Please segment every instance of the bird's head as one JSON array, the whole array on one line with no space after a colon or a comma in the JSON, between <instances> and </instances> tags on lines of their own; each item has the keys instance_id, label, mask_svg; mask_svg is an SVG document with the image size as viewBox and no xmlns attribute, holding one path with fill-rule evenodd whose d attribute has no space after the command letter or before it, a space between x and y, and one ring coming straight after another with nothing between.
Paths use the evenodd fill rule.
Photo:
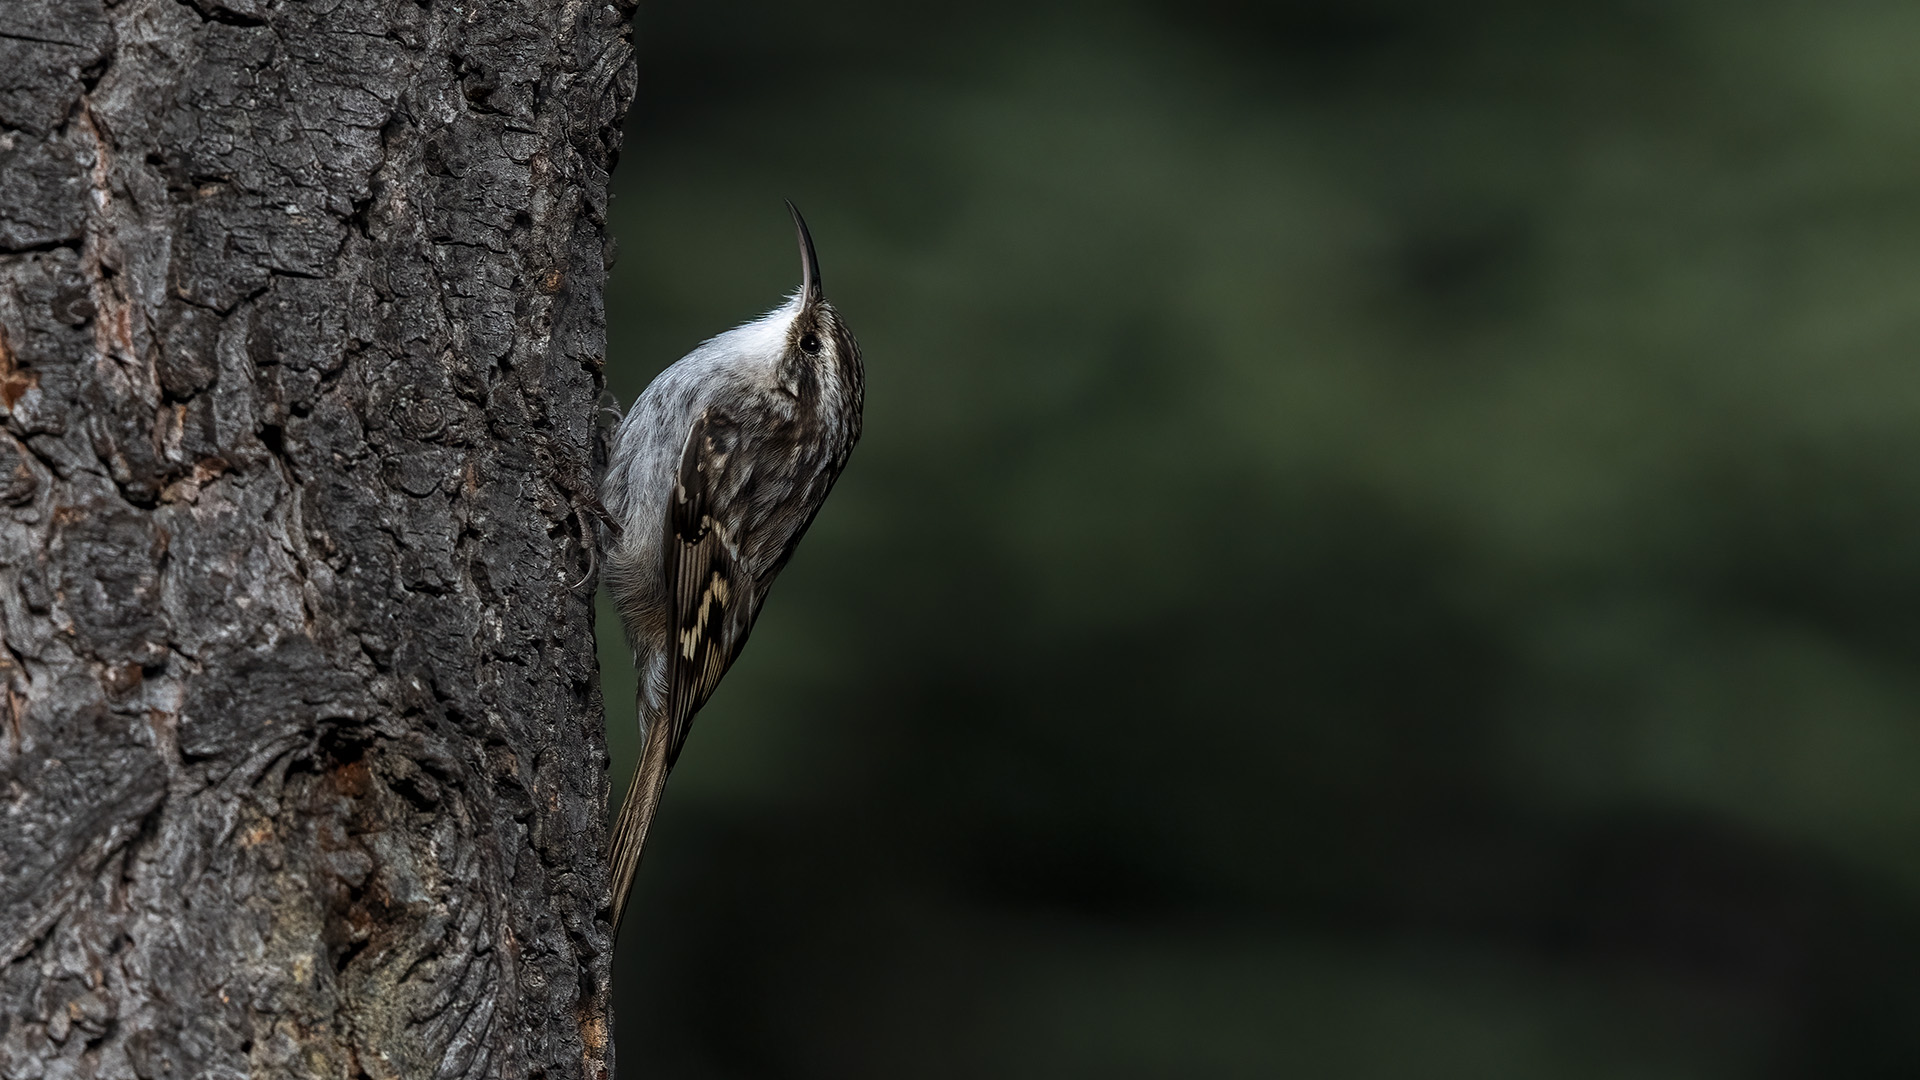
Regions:
<instances>
[{"instance_id":1,"label":"bird's head","mask_svg":"<svg viewBox=\"0 0 1920 1080\"><path fill-rule=\"evenodd\" d=\"M802 280L799 290L772 316L784 324L782 381L797 394L832 387L859 397L863 372L857 342L824 294L818 258L808 227L797 208L790 201L786 202L795 226L800 251Z\"/></svg>"},{"instance_id":2,"label":"bird's head","mask_svg":"<svg viewBox=\"0 0 1920 1080\"><path fill-rule=\"evenodd\" d=\"M863 371L857 342L834 307L825 299L817 256L807 226L798 211L789 203L801 253L801 285L784 304L760 317L708 340L682 360L696 370L723 372L755 388L780 390L801 408L834 414L857 431L863 400Z\"/></svg>"}]
</instances>

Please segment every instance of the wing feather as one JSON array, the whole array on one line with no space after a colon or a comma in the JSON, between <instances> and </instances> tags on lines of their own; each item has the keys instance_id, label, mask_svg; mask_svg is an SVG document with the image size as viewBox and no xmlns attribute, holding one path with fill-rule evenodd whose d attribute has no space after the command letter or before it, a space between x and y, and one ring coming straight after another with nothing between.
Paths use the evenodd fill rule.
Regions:
<instances>
[{"instance_id":1,"label":"wing feather","mask_svg":"<svg viewBox=\"0 0 1920 1080\"><path fill-rule=\"evenodd\" d=\"M694 714L707 700L743 646L751 625L752 581L741 566L741 536L733 534L716 504L716 495L731 489L729 469L738 467L739 428L725 415L709 409L695 421L686 440L666 518L663 566L669 586L673 637L669 644L667 719L669 723L668 768L676 762L689 732Z\"/></svg>"}]
</instances>

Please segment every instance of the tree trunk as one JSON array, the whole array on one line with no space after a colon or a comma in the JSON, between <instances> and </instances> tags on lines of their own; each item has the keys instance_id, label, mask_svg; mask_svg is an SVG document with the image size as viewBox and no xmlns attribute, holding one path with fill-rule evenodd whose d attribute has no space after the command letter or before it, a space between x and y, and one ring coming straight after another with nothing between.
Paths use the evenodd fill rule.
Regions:
<instances>
[{"instance_id":1,"label":"tree trunk","mask_svg":"<svg viewBox=\"0 0 1920 1080\"><path fill-rule=\"evenodd\" d=\"M0 0L0 771L0 1077L574 1077L608 1072L605 754L586 571L600 376L607 178L633 79L626 0Z\"/></svg>"}]
</instances>

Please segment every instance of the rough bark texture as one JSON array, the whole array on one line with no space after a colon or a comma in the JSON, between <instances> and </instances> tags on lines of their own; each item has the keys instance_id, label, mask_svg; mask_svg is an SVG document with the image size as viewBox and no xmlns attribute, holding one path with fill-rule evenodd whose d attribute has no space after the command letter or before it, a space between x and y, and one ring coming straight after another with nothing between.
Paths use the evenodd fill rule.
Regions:
<instances>
[{"instance_id":1,"label":"rough bark texture","mask_svg":"<svg viewBox=\"0 0 1920 1080\"><path fill-rule=\"evenodd\" d=\"M593 1076L607 1069L605 759L584 548L600 377L607 176L632 83L628 0L118 0L0 0L0 805L0 1077Z\"/></svg>"}]
</instances>

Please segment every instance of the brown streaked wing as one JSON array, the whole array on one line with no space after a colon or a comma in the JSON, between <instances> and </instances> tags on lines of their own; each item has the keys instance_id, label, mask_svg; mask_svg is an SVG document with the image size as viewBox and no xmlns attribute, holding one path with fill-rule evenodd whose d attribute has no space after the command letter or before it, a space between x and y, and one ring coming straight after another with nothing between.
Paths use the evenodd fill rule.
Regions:
<instances>
[{"instance_id":1,"label":"brown streaked wing","mask_svg":"<svg viewBox=\"0 0 1920 1080\"><path fill-rule=\"evenodd\" d=\"M673 638L669 643L669 691L666 716L669 721L668 768L675 763L690 731L693 716L709 697L744 644L750 625L750 580L738 560L744 537L730 534L717 515L713 495L727 488L724 482L740 438L738 428L725 414L709 409L695 421L685 444L667 517L663 564L670 593Z\"/></svg>"}]
</instances>

